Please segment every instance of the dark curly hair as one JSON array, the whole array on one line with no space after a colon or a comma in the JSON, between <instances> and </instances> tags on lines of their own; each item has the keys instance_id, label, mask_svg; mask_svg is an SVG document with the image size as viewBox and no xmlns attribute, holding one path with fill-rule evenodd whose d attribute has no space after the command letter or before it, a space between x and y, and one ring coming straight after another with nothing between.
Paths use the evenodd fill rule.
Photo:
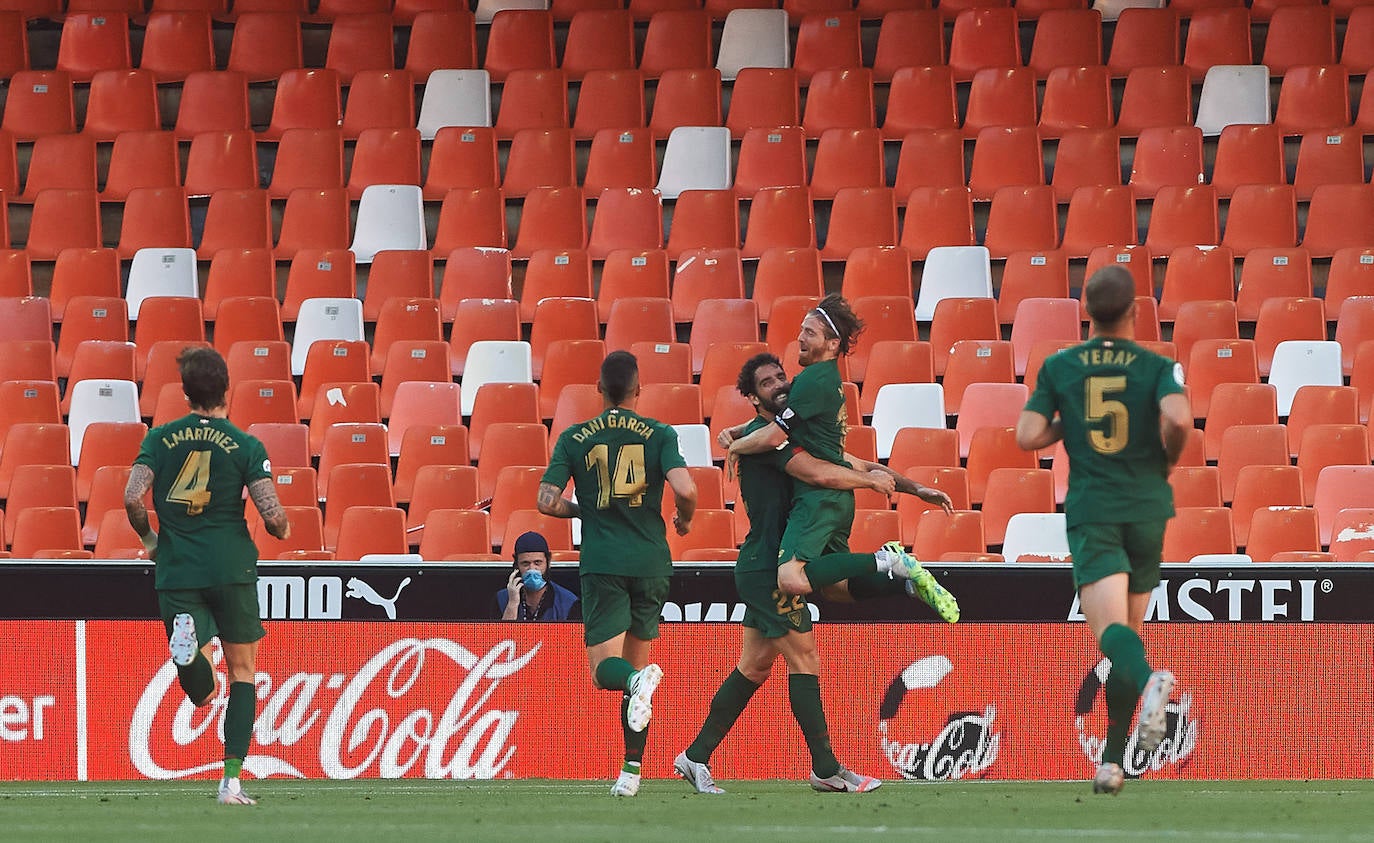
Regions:
<instances>
[{"instance_id":1,"label":"dark curly hair","mask_svg":"<svg viewBox=\"0 0 1374 843\"><path fill-rule=\"evenodd\" d=\"M756 394L756 373L758 369L766 365L776 365L782 367L781 359L771 353L766 352L755 355L746 361L739 374L736 385L738 391L746 398Z\"/></svg>"}]
</instances>

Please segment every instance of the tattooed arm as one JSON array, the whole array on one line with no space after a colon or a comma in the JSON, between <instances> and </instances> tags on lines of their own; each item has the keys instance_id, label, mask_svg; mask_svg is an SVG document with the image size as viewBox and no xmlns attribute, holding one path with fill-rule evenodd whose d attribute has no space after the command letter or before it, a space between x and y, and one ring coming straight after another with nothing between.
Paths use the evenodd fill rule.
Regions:
<instances>
[{"instance_id":1,"label":"tattooed arm","mask_svg":"<svg viewBox=\"0 0 1374 843\"><path fill-rule=\"evenodd\" d=\"M539 512L549 516L561 518L580 518L580 508L578 504L562 497L561 489L550 483L540 483L538 490L537 507Z\"/></svg>"},{"instance_id":2,"label":"tattooed arm","mask_svg":"<svg viewBox=\"0 0 1374 843\"><path fill-rule=\"evenodd\" d=\"M268 533L278 539L284 540L290 537L290 522L275 490L274 481L270 478L259 478L248 485L248 492L260 514Z\"/></svg>"},{"instance_id":3,"label":"tattooed arm","mask_svg":"<svg viewBox=\"0 0 1374 843\"><path fill-rule=\"evenodd\" d=\"M945 492L919 483L899 473L887 466L865 460L846 452L845 458L857 471L878 472L890 476L894 483L896 492L916 496L928 503L940 506L947 513L953 513L952 500Z\"/></svg>"},{"instance_id":4,"label":"tattooed arm","mask_svg":"<svg viewBox=\"0 0 1374 843\"><path fill-rule=\"evenodd\" d=\"M130 477L126 486L124 497L124 505L129 522L142 541L151 558L155 552L157 544L157 535L152 530L146 506L143 502L143 498L152 486L153 472L147 465L135 464L132 468Z\"/></svg>"}]
</instances>

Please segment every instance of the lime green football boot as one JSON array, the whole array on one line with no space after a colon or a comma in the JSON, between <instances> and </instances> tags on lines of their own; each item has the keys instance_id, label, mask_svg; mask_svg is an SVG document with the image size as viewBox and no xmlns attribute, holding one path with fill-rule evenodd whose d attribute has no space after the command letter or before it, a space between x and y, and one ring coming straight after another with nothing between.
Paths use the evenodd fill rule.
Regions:
<instances>
[{"instance_id":1,"label":"lime green football boot","mask_svg":"<svg viewBox=\"0 0 1374 843\"><path fill-rule=\"evenodd\" d=\"M927 571L917 559L906 551L900 542L894 541L883 545L883 550L890 554L889 558L894 560L890 570L891 575L907 579L907 591L932 607L945 622L954 623L960 619L960 612L958 603L954 596L935 579L934 575Z\"/></svg>"}]
</instances>

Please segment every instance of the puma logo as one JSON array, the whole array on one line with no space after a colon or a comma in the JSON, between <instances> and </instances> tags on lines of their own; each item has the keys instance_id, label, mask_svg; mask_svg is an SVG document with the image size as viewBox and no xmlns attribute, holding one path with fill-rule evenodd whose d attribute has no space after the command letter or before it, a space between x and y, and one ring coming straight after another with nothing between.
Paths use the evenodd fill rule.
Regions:
<instances>
[{"instance_id":1,"label":"puma logo","mask_svg":"<svg viewBox=\"0 0 1374 843\"><path fill-rule=\"evenodd\" d=\"M395 605L400 593L412 582L409 577L404 578L398 586L394 595L390 598L384 598L372 587L367 583L356 577L348 579L345 597L360 599L370 604L382 607L390 620L396 620L396 610Z\"/></svg>"}]
</instances>

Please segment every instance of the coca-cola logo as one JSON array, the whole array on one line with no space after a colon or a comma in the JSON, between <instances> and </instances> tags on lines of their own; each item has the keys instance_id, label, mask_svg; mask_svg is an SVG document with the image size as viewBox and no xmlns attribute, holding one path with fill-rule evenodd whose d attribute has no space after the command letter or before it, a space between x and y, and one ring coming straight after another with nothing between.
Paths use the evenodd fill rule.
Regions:
<instances>
[{"instance_id":1,"label":"coca-cola logo","mask_svg":"<svg viewBox=\"0 0 1374 843\"><path fill-rule=\"evenodd\" d=\"M521 712L487 706L500 684L529 664L542 646L537 643L521 654L514 640L499 641L482 656L447 638L401 638L383 647L351 672L297 672L284 676L259 671L256 678L259 706L250 753L243 768L254 777L319 775L335 779L421 775L427 778L488 779L501 774L518 750L510 738ZM131 716L128 743L131 761L140 774L153 779L176 779L202 775L221 768L222 762L187 763L218 756L228 695L222 676L219 695L204 708L196 708L178 688L175 667L168 660L149 681ZM216 646L212 662L218 666L223 656Z\"/></svg>"},{"instance_id":2,"label":"coca-cola logo","mask_svg":"<svg viewBox=\"0 0 1374 843\"><path fill-rule=\"evenodd\" d=\"M1196 749L1199 725L1192 715L1193 694L1183 691L1176 700L1166 704L1167 729L1165 737L1153 752L1147 752L1138 745L1134 730L1129 731L1122 767L1128 777L1137 777L1146 772L1156 772L1168 766L1183 767ZM1105 699L1100 707L1095 704L1098 699L1105 696L1102 690L1111 667L1110 660L1103 658L1087 672L1080 686L1075 705L1075 727L1080 747L1094 768L1100 763L1105 742L1107 721ZM1100 713L1094 715L1095 707Z\"/></svg>"},{"instance_id":3,"label":"coca-cola logo","mask_svg":"<svg viewBox=\"0 0 1374 843\"><path fill-rule=\"evenodd\" d=\"M954 669L952 661L944 655L932 655L912 663L891 682L880 707L878 729L882 752L892 766L903 778L922 780L960 779L984 774L996 761L1002 736L993 730L998 707L994 704L986 704L981 711L950 711L948 706L933 708L949 712L944 723L935 730L936 722L916 723L913 716L897 720L903 702L911 692L927 698ZM928 699L914 708L922 712L933 710ZM902 732L916 734L915 740L906 739Z\"/></svg>"}]
</instances>

